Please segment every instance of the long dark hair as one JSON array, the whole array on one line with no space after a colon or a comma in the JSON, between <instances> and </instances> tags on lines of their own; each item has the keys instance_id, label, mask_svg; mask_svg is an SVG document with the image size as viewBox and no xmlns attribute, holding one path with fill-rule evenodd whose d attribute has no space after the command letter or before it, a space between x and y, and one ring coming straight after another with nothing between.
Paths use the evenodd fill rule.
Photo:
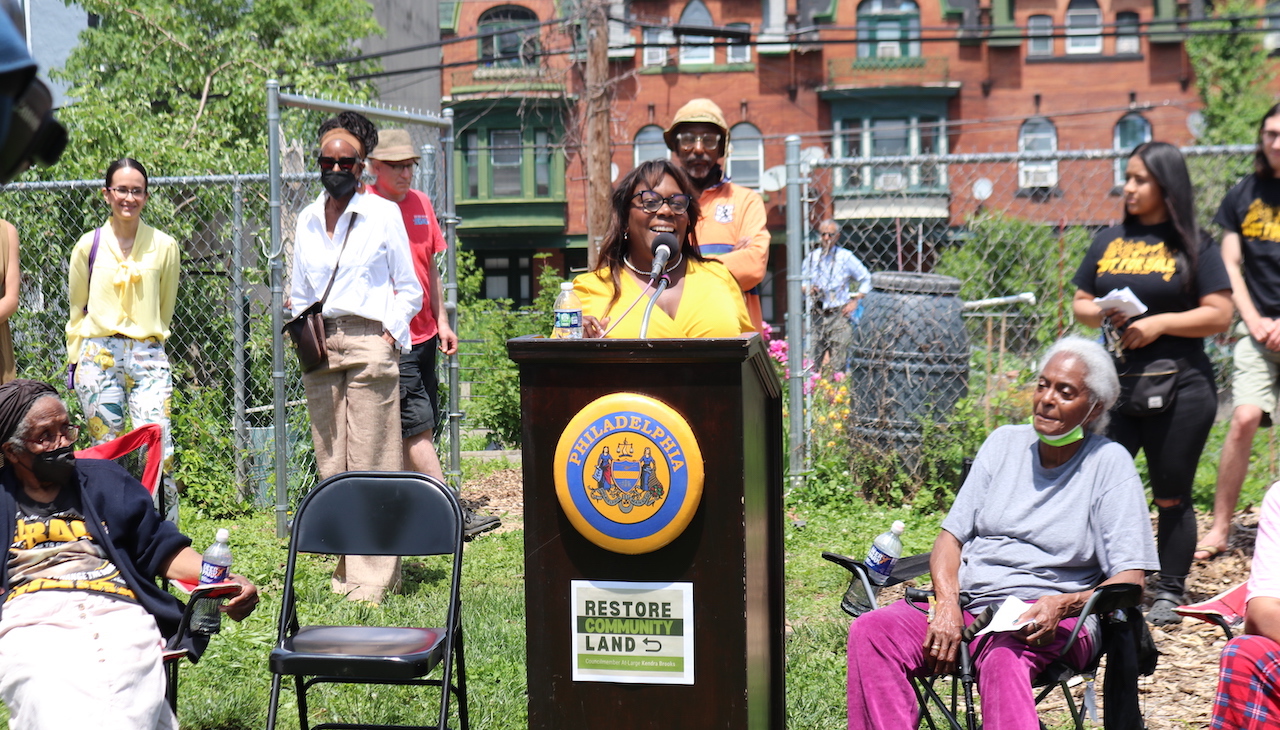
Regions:
<instances>
[{"instance_id":1,"label":"long dark hair","mask_svg":"<svg viewBox=\"0 0 1280 730\"><path fill-rule=\"evenodd\" d=\"M617 183L610 197L612 212L609 227L602 242L595 270L598 276L604 268L608 268L613 284L613 292L607 312L620 298L621 274L628 245L627 232L633 196L639 191L656 188L667 175L673 178L683 194L689 197L689 206L685 214L688 220L685 237L681 244L681 252L686 257L701 261L705 261L696 240L695 227L701 215L697 192L683 170L666 159L644 161Z\"/></svg>"},{"instance_id":2,"label":"long dark hair","mask_svg":"<svg viewBox=\"0 0 1280 730\"><path fill-rule=\"evenodd\" d=\"M104 187L111 187L113 177L119 170L128 168L137 170L144 177L144 189L149 188L149 176L144 166L138 161L132 158L125 157L116 160L109 165L106 171Z\"/></svg>"},{"instance_id":3,"label":"long dark hair","mask_svg":"<svg viewBox=\"0 0 1280 730\"><path fill-rule=\"evenodd\" d=\"M1271 179L1276 177L1276 172L1267 160L1263 147L1263 129L1267 120L1280 114L1280 103L1276 103L1268 110L1259 121L1257 133L1257 144L1254 157L1254 168L1256 176L1261 179Z\"/></svg>"},{"instance_id":4,"label":"long dark hair","mask_svg":"<svg viewBox=\"0 0 1280 730\"><path fill-rule=\"evenodd\" d=\"M1129 157L1139 157L1162 191L1164 206L1173 230L1173 235L1167 237L1165 244L1172 254L1178 267L1184 270L1184 289L1189 292L1195 292L1194 284L1201 234L1195 219L1194 192L1187 167L1181 152L1173 145L1163 142L1147 142L1136 147ZM1136 216L1126 212L1124 223L1128 225L1139 223Z\"/></svg>"}]
</instances>

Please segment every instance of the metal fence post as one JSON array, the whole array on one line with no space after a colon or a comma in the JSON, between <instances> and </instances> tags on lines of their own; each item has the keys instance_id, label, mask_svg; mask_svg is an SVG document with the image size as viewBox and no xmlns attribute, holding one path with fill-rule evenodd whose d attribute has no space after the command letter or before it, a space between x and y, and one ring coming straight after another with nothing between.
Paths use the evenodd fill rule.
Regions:
<instances>
[{"instance_id":1,"label":"metal fence post","mask_svg":"<svg viewBox=\"0 0 1280 730\"><path fill-rule=\"evenodd\" d=\"M270 266L271 296L274 453L276 533L280 539L288 535L287 431L288 421L286 408L284 351L281 330L283 323L283 249L281 227L281 189L279 85L273 78L267 82L267 113L269 145L269 214L271 233Z\"/></svg>"},{"instance_id":2,"label":"metal fence post","mask_svg":"<svg viewBox=\"0 0 1280 730\"><path fill-rule=\"evenodd\" d=\"M458 303L456 233L457 219L455 206L454 141L453 109L443 109L442 115L448 125L440 130L441 151L444 157L443 214L444 234L446 243L445 306L451 327L457 332L457 315ZM448 483L460 492L462 480L461 468L460 423L463 414L460 407L460 357L455 353L447 358L449 393L449 461L446 475Z\"/></svg>"},{"instance_id":3,"label":"metal fence post","mask_svg":"<svg viewBox=\"0 0 1280 730\"><path fill-rule=\"evenodd\" d=\"M788 303L787 326L789 381L789 456L790 488L795 488L803 477L804 466L803 351L803 296L801 292L802 274L803 231L801 187L804 181L800 169L800 150L801 140L798 135L790 135L785 139L787 186L786 219L787 223L787 299Z\"/></svg>"},{"instance_id":4,"label":"metal fence post","mask_svg":"<svg viewBox=\"0 0 1280 730\"><path fill-rule=\"evenodd\" d=\"M252 499L248 489L247 468L248 444L246 414L246 376L248 369L246 354L246 343L248 339L243 257L243 190L240 176L236 175L232 186L233 201L230 286L229 301L232 308L233 324L233 377L234 387L233 402L234 408L233 421L235 452L235 476L237 488L245 498Z\"/></svg>"}]
</instances>

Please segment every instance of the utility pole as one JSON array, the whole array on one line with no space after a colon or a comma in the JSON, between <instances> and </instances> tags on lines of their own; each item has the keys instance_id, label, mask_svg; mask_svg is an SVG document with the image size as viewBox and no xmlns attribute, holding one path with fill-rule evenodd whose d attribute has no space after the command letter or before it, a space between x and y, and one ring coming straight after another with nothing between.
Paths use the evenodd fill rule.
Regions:
<instances>
[{"instance_id":1,"label":"utility pole","mask_svg":"<svg viewBox=\"0 0 1280 730\"><path fill-rule=\"evenodd\" d=\"M587 0L587 54L585 74L586 94L586 173L588 184L587 198L588 266L594 268L598 259L599 245L605 234L610 220L611 167L610 124L611 94L608 63L608 29L607 0Z\"/></svg>"}]
</instances>

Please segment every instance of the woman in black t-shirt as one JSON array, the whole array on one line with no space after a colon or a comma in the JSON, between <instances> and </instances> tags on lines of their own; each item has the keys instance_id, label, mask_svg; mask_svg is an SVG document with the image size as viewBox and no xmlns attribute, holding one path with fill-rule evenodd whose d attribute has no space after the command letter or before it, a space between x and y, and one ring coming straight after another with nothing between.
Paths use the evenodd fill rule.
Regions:
<instances>
[{"instance_id":1,"label":"woman in black t-shirt","mask_svg":"<svg viewBox=\"0 0 1280 730\"><path fill-rule=\"evenodd\" d=\"M1217 396L1211 365L1203 348L1203 337L1225 332L1232 319L1231 287L1218 248L1195 224L1192 188L1185 163L1178 149L1166 143L1154 142L1138 146L1128 159L1124 190L1125 222L1098 232L1072 282L1079 288L1072 302L1076 320L1088 326L1113 328L1112 349L1123 390L1106 434L1136 455L1140 447L1147 456L1149 482L1159 511L1157 534L1161 568L1148 620L1159 626L1182 620L1172 609L1184 602L1185 583L1198 535L1192 498L1195 470L1217 411ZM1114 309L1103 310L1092 300L1127 286L1149 309L1132 319Z\"/></svg>"}]
</instances>

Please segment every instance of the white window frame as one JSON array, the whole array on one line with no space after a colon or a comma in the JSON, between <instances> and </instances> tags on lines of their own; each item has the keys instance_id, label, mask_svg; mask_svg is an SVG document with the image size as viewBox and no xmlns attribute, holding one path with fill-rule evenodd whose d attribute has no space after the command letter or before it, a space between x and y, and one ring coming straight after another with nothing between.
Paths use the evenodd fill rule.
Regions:
<instances>
[{"instance_id":1,"label":"white window frame","mask_svg":"<svg viewBox=\"0 0 1280 730\"><path fill-rule=\"evenodd\" d=\"M751 47L749 43L745 42L738 42L730 41L726 47L726 64L743 64L751 62ZM729 29L750 31L750 25L746 23L731 23L726 26Z\"/></svg>"},{"instance_id":2,"label":"white window frame","mask_svg":"<svg viewBox=\"0 0 1280 730\"><path fill-rule=\"evenodd\" d=\"M1058 183L1058 164L1056 160L1039 160L1035 161L1018 161L1018 183L1020 189L1043 189L1056 187ZM1019 153L1028 151L1029 143L1038 139L1048 139L1050 148L1048 152L1058 152L1056 126L1047 118L1034 118L1023 123L1019 130L1018 145ZM1030 132L1034 122L1035 126L1047 125L1049 132L1040 131Z\"/></svg>"},{"instance_id":3,"label":"white window frame","mask_svg":"<svg viewBox=\"0 0 1280 730\"><path fill-rule=\"evenodd\" d=\"M697 36L688 35L679 37L679 65L709 65L715 63L715 49L712 44L714 39L708 36ZM699 25L710 26L714 25L714 20L705 4L702 0L690 0L681 14L679 21L681 25Z\"/></svg>"},{"instance_id":4,"label":"white window frame","mask_svg":"<svg viewBox=\"0 0 1280 730\"><path fill-rule=\"evenodd\" d=\"M670 44L674 44L675 40L674 34L670 29L650 28L644 28L642 32L643 41L646 45L643 50L642 66L659 66L666 65L670 57ZM655 47L646 44L651 43L663 44Z\"/></svg>"},{"instance_id":5,"label":"white window frame","mask_svg":"<svg viewBox=\"0 0 1280 730\"><path fill-rule=\"evenodd\" d=\"M1116 55L1127 54L1139 54L1141 50L1141 44L1139 32L1140 20L1138 13L1128 12L1117 13L1116 38L1116 47L1115 51ZM1123 25L1121 16L1125 16L1124 21Z\"/></svg>"},{"instance_id":6,"label":"white window frame","mask_svg":"<svg viewBox=\"0 0 1280 730\"><path fill-rule=\"evenodd\" d=\"M1029 16L1027 23L1027 33L1028 39L1027 56L1052 56L1054 52L1054 24L1052 16L1040 14Z\"/></svg>"},{"instance_id":7,"label":"white window frame","mask_svg":"<svg viewBox=\"0 0 1280 730\"><path fill-rule=\"evenodd\" d=\"M1069 9L1066 14L1066 54L1100 54L1102 50L1102 11L1095 6L1091 8Z\"/></svg>"},{"instance_id":8,"label":"white window frame","mask_svg":"<svg viewBox=\"0 0 1280 730\"><path fill-rule=\"evenodd\" d=\"M637 131L635 138L633 140L633 163L636 167L642 162L652 159L670 159L670 151L666 146L663 137L663 129L658 125L646 125ZM664 153L661 157L642 156L641 152L643 147L661 144ZM651 130L656 131L657 135L656 140L641 140L641 135Z\"/></svg>"},{"instance_id":9,"label":"white window frame","mask_svg":"<svg viewBox=\"0 0 1280 730\"><path fill-rule=\"evenodd\" d=\"M731 147L728 163L730 179L737 184L759 190L764 170L763 138L759 128L748 122L742 122L733 126L730 131L730 140L734 141ZM741 163L753 160L756 164L756 177L755 181L740 179L733 174L734 162ZM747 154L747 146L752 146L751 154ZM753 136L743 136L751 132L755 132Z\"/></svg>"},{"instance_id":10,"label":"white window frame","mask_svg":"<svg viewBox=\"0 0 1280 730\"><path fill-rule=\"evenodd\" d=\"M1153 135L1151 122L1137 112L1128 112L1118 120L1113 130L1113 149L1119 152L1129 152L1139 144L1152 141ZM1140 141L1135 144L1123 144L1121 138L1121 126L1127 120L1133 118L1141 120L1145 125L1145 133ZM1127 159L1119 156L1114 162L1114 184L1118 187L1125 185L1125 169L1127 165Z\"/></svg>"},{"instance_id":11,"label":"white window frame","mask_svg":"<svg viewBox=\"0 0 1280 730\"><path fill-rule=\"evenodd\" d=\"M1268 17L1263 20L1262 24L1264 28L1273 29L1263 35L1263 47L1269 52L1275 51L1280 49L1280 17L1274 18ZM1272 0L1264 5L1264 13L1269 16L1275 15L1280 16L1280 1Z\"/></svg>"}]
</instances>

